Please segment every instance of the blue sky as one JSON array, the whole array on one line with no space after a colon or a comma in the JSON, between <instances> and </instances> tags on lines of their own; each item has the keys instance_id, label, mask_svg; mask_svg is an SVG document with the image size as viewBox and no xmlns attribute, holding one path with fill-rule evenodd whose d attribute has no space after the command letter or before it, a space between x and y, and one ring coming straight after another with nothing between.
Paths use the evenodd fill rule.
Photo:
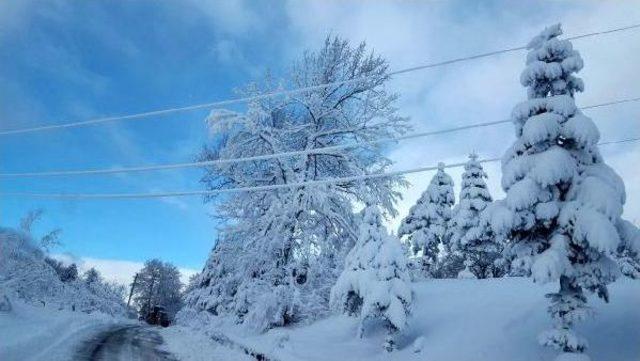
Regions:
<instances>
[{"instance_id":1,"label":"blue sky","mask_svg":"<svg viewBox=\"0 0 640 361\"><path fill-rule=\"evenodd\" d=\"M233 98L233 89L261 76L268 68L276 75L283 73L292 59L306 48L316 48L327 33L340 34L355 42L365 40L390 60L392 69L523 44L545 26L560 21L569 35L631 24L640 21L638 3L570 2L352 2L135 1L8 1L0 2L0 128L7 129L131 113ZM1 225L15 225L27 209L44 208L47 213L38 231L61 226L64 245L55 252L72 254L83 259L140 262L155 256L189 269L200 269L215 239L215 224L207 214L212 211L197 198L113 201L71 201L0 198ZM190 161L208 139L204 121L206 110L77 129L0 137L0 169L4 172L115 167ZM525 96L517 80L524 63L524 52L421 73L392 80L391 86L401 94L400 109L411 117L416 130L435 128L507 118L512 107ZM636 32L575 43L585 59L584 77L588 90L577 100L582 105L629 96L640 96L640 81L636 65L640 59L640 34ZM0 179L2 191L59 192L142 192L199 189L197 169L110 176ZM513 132L509 125L404 144L389 153L401 169L463 159L472 149L487 157L500 156ZM640 134L638 119L640 107L632 104L589 113L601 127L603 140ZM639 174L625 165L637 159L638 146L625 144L602 151L627 182L628 199L626 215L633 220L640 219L640 202L637 195ZM398 206L402 214L426 186L431 173L408 177L414 186L405 191L405 200ZM499 195L499 165L488 166L493 193Z\"/></svg>"},{"instance_id":2,"label":"blue sky","mask_svg":"<svg viewBox=\"0 0 640 361\"><path fill-rule=\"evenodd\" d=\"M124 114L166 107L185 105L232 97L234 88L250 80L268 68L279 69L280 42L268 43L250 34L240 18L222 28L198 6L182 6L177 2L140 1L136 2L50 2L2 4L17 17L4 24L0 38L0 78L3 84L0 88L2 129L70 121L115 114ZM138 261L153 257L167 259L184 267L197 268L201 266L214 239L214 225L198 198L124 202L110 201L94 202L28 200L13 198L2 201L3 224L12 225L30 208L44 207L46 214L40 230L56 226L63 227L64 233L62 251L84 256ZM202 121L206 110L142 120L130 123L119 122L97 127L6 137L2 141L2 170L57 169L123 166L191 160L206 140L206 130ZM194 170L117 176L2 180L3 190L73 192L148 191L198 188L199 171ZM231 8L229 16L243 16Z\"/></svg>"}]
</instances>

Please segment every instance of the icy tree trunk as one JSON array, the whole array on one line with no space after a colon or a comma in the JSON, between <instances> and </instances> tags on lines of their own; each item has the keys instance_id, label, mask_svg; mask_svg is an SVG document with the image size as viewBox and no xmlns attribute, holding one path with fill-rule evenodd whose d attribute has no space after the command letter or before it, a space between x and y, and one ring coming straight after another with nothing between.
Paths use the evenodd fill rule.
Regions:
<instances>
[{"instance_id":1,"label":"icy tree trunk","mask_svg":"<svg viewBox=\"0 0 640 361\"><path fill-rule=\"evenodd\" d=\"M549 312L554 322L554 329L545 332L540 335L540 342L546 346L551 346L563 352L558 356L557 360L575 360L586 361L590 358L583 353L586 349L588 345L586 340L575 332L573 328L576 321L582 320L588 316L590 312L586 304L587 300L581 287L576 285L576 280L564 275L560 277L560 292L548 294L547 297L551 299L551 304L549 307Z\"/></svg>"}]
</instances>

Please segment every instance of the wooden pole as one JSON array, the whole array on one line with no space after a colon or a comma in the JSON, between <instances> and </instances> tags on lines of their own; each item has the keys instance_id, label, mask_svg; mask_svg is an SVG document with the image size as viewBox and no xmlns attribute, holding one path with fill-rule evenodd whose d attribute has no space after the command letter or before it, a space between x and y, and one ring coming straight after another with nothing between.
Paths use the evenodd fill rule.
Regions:
<instances>
[{"instance_id":1,"label":"wooden pole","mask_svg":"<svg viewBox=\"0 0 640 361\"><path fill-rule=\"evenodd\" d=\"M130 302L136 285L138 277L139 277L139 273L136 273L134 277L133 284L132 282L130 292L127 303L127 309L130 305Z\"/></svg>"}]
</instances>

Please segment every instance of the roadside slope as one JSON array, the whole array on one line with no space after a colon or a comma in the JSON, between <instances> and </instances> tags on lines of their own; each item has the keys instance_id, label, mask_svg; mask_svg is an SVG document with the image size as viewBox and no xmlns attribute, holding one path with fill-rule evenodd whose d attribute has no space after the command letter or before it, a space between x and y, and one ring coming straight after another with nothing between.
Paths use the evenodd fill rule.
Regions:
<instances>
[{"instance_id":1,"label":"roadside slope","mask_svg":"<svg viewBox=\"0 0 640 361\"><path fill-rule=\"evenodd\" d=\"M85 338L120 323L126 323L131 321L98 313L89 314L55 309L54 307L39 307L14 300L12 313L0 313L0 360L13 360L36 361L40 360L55 361L71 360L77 348Z\"/></svg>"},{"instance_id":2,"label":"roadside slope","mask_svg":"<svg viewBox=\"0 0 640 361\"><path fill-rule=\"evenodd\" d=\"M324 361L332 359L365 360L445 360L468 361L533 361L554 359L554 351L537 345L537 335L552 324L545 310L548 304L544 294L558 287L553 284L540 286L523 277L482 280L431 280L415 283L416 300L409 328L399 343L400 350L390 354L382 351L384 332L368 331L362 340L356 337L357 319L340 316L336 316L321 320L310 325L291 328L273 329L265 334L255 335L230 322L202 313L188 325L196 329L221 332L234 340L281 361L296 360ZM587 353L595 360L637 361L640 354L640 312L637 307L640 296L640 281L623 278L610 286L611 302L607 304L591 296L588 304L595 310L595 317L579 324L578 329L591 342Z\"/></svg>"}]
</instances>

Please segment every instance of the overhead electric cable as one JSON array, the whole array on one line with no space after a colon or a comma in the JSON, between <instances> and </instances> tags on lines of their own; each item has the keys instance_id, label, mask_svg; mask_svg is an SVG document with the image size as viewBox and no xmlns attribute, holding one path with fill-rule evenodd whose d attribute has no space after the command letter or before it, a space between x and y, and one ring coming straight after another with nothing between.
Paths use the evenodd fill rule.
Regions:
<instances>
[{"instance_id":1,"label":"overhead electric cable","mask_svg":"<svg viewBox=\"0 0 640 361\"><path fill-rule=\"evenodd\" d=\"M99 175L176 169L193 168L234 163L254 161L330 152L350 148L355 148L364 145L371 145L412 139L441 134L449 133L476 128L487 127L511 122L510 118L501 120L479 123L431 131L413 133L401 136L379 139L371 141L353 143L322 147L308 150L293 151L239 158L219 159L213 160L156 165L129 167L110 168L100 169L68 170L42 171L40 172L20 172L0 173L0 178L37 177L62 176L89 175ZM624 103L640 101L640 97L632 98L622 99L586 106L578 108L583 110L615 105Z\"/></svg>"},{"instance_id":2,"label":"overhead electric cable","mask_svg":"<svg viewBox=\"0 0 640 361\"><path fill-rule=\"evenodd\" d=\"M326 83L300 88L277 91L259 95L211 102L187 106L170 108L138 113L126 115L103 117L80 121L58 124L46 125L23 128L0 130L0 135L7 135L29 133L34 132L78 127L99 124L119 120L130 120L181 112L209 108L218 107L264 99L286 95L293 95L326 88L332 86L353 83L369 79L371 77L360 77L352 79ZM515 47L482 53L470 56L456 58L438 62L429 63L408 68L400 69L387 74L391 76L437 67L473 60L516 51L525 50L526 46ZM574 40L640 28L640 23L632 25L610 29L602 31L592 32L565 38L567 40Z\"/></svg>"},{"instance_id":3,"label":"overhead electric cable","mask_svg":"<svg viewBox=\"0 0 640 361\"><path fill-rule=\"evenodd\" d=\"M37 198L68 199L80 200L81 199L141 199L206 195L211 195L253 191L267 191L286 188L291 188L335 184L371 179L382 178L435 170L439 168L438 166L430 166L403 170L377 173L362 175L301 182L281 184L232 188L224 189L169 192L151 193L116 193L94 194L70 193L41 193L19 192L8 192L0 193L0 197L15 196ZM637 137L599 143L599 145L606 145L639 141L640 137ZM467 162L450 163L443 168L452 168L464 166ZM491 158L487 159L479 160L480 163L485 163L498 161L502 158Z\"/></svg>"}]
</instances>

